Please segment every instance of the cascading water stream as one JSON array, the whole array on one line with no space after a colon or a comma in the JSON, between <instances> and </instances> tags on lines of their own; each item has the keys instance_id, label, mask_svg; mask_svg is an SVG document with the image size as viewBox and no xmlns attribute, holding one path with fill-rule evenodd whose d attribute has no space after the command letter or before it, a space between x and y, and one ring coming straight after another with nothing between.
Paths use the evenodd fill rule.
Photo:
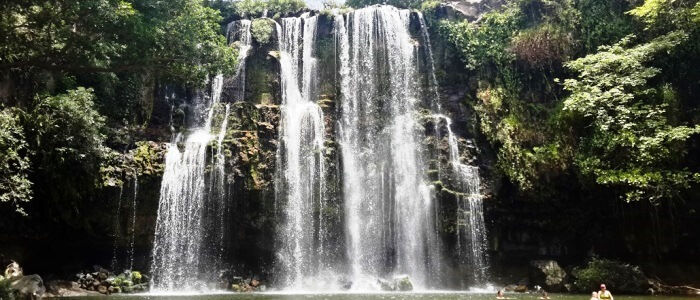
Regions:
<instances>
[{"instance_id":1,"label":"cascading water stream","mask_svg":"<svg viewBox=\"0 0 700 300\"><path fill-rule=\"evenodd\" d=\"M246 59L248 56L252 47L252 37L250 29L251 27L251 21L243 19L229 23L226 30L228 42L231 43L237 39L239 43L238 47L239 51L237 59L238 63L234 80L234 89L235 87L234 98L235 101L243 101L245 98L246 74Z\"/></svg>"},{"instance_id":2,"label":"cascading water stream","mask_svg":"<svg viewBox=\"0 0 700 300\"><path fill-rule=\"evenodd\" d=\"M151 269L153 276L153 291L198 290L206 288L205 283L199 280L203 277L201 272L204 267L201 250L205 230L202 225L203 210L206 206L205 187L206 149L211 138L210 130L214 106L219 102L223 83L223 76L219 75L213 79L211 95L207 96L200 94L195 105L195 125L200 127L187 137L184 151L180 152L176 141L169 145L165 161L165 168L161 185L156 231Z\"/></svg>"},{"instance_id":3,"label":"cascading water stream","mask_svg":"<svg viewBox=\"0 0 700 300\"><path fill-rule=\"evenodd\" d=\"M437 241L430 189L425 180L426 166L420 151L421 129L416 121L422 92L415 80L418 76L415 48L409 32L410 11L387 6L374 6L350 12L346 17L336 16L335 25L339 48L342 102L338 136L342 147L343 181L348 250L354 289L371 289L377 277L404 273L410 276L415 288L422 289L431 287L430 283L439 279L429 275L434 274L441 258L429 249L435 246L431 241Z\"/></svg>"},{"instance_id":4,"label":"cascading water stream","mask_svg":"<svg viewBox=\"0 0 700 300\"><path fill-rule=\"evenodd\" d=\"M440 120L445 120L449 150L450 164L452 171L453 180L458 183L458 187L462 194L459 198L457 213L457 247L462 263L466 263L470 270L472 283L479 284L484 284L488 281L486 247L487 239L483 211L480 176L478 167L464 164L460 161L460 157L457 139L452 130L452 121L449 117L442 115L435 115L436 124L440 124Z\"/></svg>"},{"instance_id":5,"label":"cascading water stream","mask_svg":"<svg viewBox=\"0 0 700 300\"><path fill-rule=\"evenodd\" d=\"M123 191L123 185L120 185L119 190L118 200L114 222L114 231L113 236L114 240L113 251L113 255L111 263L111 270L117 270L118 266L118 260L117 253L118 243L121 238L120 222L121 210Z\"/></svg>"},{"instance_id":6,"label":"cascading water stream","mask_svg":"<svg viewBox=\"0 0 700 300\"><path fill-rule=\"evenodd\" d=\"M323 243L320 239L318 221L320 217L314 213L314 204L324 202L324 187L323 182L325 178L322 152L324 144L324 121L322 109L314 102L318 97L315 85L317 76L316 61L314 50L318 17L305 14L299 18L284 18L276 25L279 40L282 96L282 116L279 134L281 143L277 153L278 169L275 185L278 192L277 201L284 210L278 234L279 247L278 252L280 274L283 284L287 289L296 290L308 287L305 282L309 277L317 275L326 264L319 253L323 253Z\"/></svg>"},{"instance_id":7,"label":"cascading water stream","mask_svg":"<svg viewBox=\"0 0 700 300\"><path fill-rule=\"evenodd\" d=\"M133 269L134 261L134 253L136 225L136 211L137 207L138 187L138 176L135 172L134 177L134 182L133 186L134 190L132 205L131 227L131 231L129 257L129 269Z\"/></svg>"},{"instance_id":8,"label":"cascading water stream","mask_svg":"<svg viewBox=\"0 0 700 300\"><path fill-rule=\"evenodd\" d=\"M215 165L210 177L205 176L207 160L206 149L213 137L210 132L215 109L220 101L224 79L222 75L216 75L211 82L211 90L208 95L201 91L196 94L193 110L193 119L190 126L191 130L184 142L184 151L181 152L178 146L182 134L178 133L168 148L165 160L165 168L161 186L151 269L153 275L152 290L169 292L176 291L203 290L211 288L210 283L215 282L211 271L221 269L224 240L224 227L227 210L224 182L224 167L225 159L222 150L228 121L229 105L226 105L225 117L217 137L217 152L213 159ZM251 46L250 20L241 20L227 27L227 36L231 37L235 27L239 40L239 65L234 79L239 88L236 100L243 100L245 83L245 62ZM208 190L206 180L211 181Z\"/></svg>"}]
</instances>

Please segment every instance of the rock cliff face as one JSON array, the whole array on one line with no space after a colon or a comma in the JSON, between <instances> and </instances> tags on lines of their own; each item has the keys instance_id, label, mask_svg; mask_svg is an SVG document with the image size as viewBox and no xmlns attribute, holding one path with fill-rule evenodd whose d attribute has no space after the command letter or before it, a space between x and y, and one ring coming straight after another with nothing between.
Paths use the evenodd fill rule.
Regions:
<instances>
[{"instance_id":1,"label":"rock cliff face","mask_svg":"<svg viewBox=\"0 0 700 300\"><path fill-rule=\"evenodd\" d=\"M281 94L278 45L274 37L267 44L256 41L255 36L245 68L246 80L243 99L236 99L235 95L241 92L230 82L225 83L220 106L216 110L212 128L219 128L225 114L224 103L230 103L227 128L223 144L226 161L226 179L227 201L233 205L230 214L232 221L228 226L227 261L234 262L238 270L248 270L257 274L272 272L272 265L275 259L274 239L281 212L275 201L276 151L280 144L279 137ZM340 92L338 71L339 67L333 15L319 15L315 48L319 66L317 82L319 98L311 99L321 107L325 120L325 148L323 152L327 175L324 183L327 203L322 214L329 224L331 239L337 241L336 250L341 249L344 242L342 195L342 167L337 132ZM484 194L491 195L494 184L493 155L479 132L475 114L465 101L469 90L459 59L447 43L434 33L430 42L422 39L418 15L414 12L411 17L412 36L417 44L431 42L439 82L438 91L442 112L452 119L463 162L479 166L483 175ZM429 179L435 183L439 215L443 216L438 231L449 247L455 247L456 215L460 198L459 183L439 175L450 168L449 149L445 125L426 113L421 119L426 137L422 144L429 159ZM420 56L422 66L418 82L429 82L428 57Z\"/></svg>"},{"instance_id":2,"label":"rock cliff face","mask_svg":"<svg viewBox=\"0 0 700 300\"><path fill-rule=\"evenodd\" d=\"M79 227L51 230L50 234L63 236L47 242L39 240L28 242L22 238L6 238L13 246L1 249L6 255L21 260L26 267L41 273L70 273L97 263L114 269L129 268L148 270L154 238L160 189L167 143L173 141L173 132L188 132L188 118L193 114L195 89L153 84L153 97L148 98L150 111L149 122L141 141L124 147L129 149L105 167L106 185L94 198L99 199L80 208L83 220ZM281 89L279 44L273 27L270 40L254 36L245 67L245 87L238 86L233 78L225 78L220 104L215 107L211 134L217 136L225 118L227 122L221 150L225 158L225 174L224 182L230 222L223 224L226 237L224 260L242 274L248 272L264 275L272 272L275 259L274 240L281 212L275 201L275 182L282 97ZM475 113L465 101L469 93L469 80L455 51L430 28L431 40L425 40L417 12L410 14L411 35L418 49L431 42L441 112L451 119L461 154L460 161L477 166L482 176L483 194L492 198L495 182L493 168L494 155L479 132ZM324 111L325 147L323 151L327 175L324 182L327 204L322 213L327 222L329 239L337 241L335 252L339 252L344 242L342 194L342 168L337 130L340 93L339 61L333 15L319 14L315 50L318 61L318 99L312 99ZM435 187L437 210L440 216L438 230L448 249L455 247L458 203L464 195L458 188L460 183L440 174L450 168L450 149L444 120L438 120L425 110L419 118L426 137L422 142L424 155L428 158L428 178ZM430 88L429 58L423 49L418 55L419 78L415 78L427 92ZM219 151L216 141L212 141L208 150L207 176L212 176L214 153ZM273 22L254 22L252 26L274 26ZM51 243L54 250L49 251L40 245ZM443 17L457 17L458 12L452 11Z\"/></svg>"}]
</instances>

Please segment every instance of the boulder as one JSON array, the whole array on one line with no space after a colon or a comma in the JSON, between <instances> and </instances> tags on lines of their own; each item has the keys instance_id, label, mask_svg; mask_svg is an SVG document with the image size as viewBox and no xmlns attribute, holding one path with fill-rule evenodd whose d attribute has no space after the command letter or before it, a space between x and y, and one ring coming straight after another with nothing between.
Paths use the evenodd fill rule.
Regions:
<instances>
[{"instance_id":1,"label":"boulder","mask_svg":"<svg viewBox=\"0 0 700 300\"><path fill-rule=\"evenodd\" d=\"M109 288L105 285L101 285L97 287L97 291L102 294L108 294L108 292Z\"/></svg>"},{"instance_id":2,"label":"boulder","mask_svg":"<svg viewBox=\"0 0 700 300\"><path fill-rule=\"evenodd\" d=\"M64 280L53 280L46 283L46 291L54 295L62 296L68 292L77 292L81 291L79 284L77 282Z\"/></svg>"},{"instance_id":3,"label":"boulder","mask_svg":"<svg viewBox=\"0 0 700 300\"><path fill-rule=\"evenodd\" d=\"M412 283L409 278L408 276L403 276L394 279L394 286L396 290L401 291L411 291L413 288Z\"/></svg>"},{"instance_id":4,"label":"boulder","mask_svg":"<svg viewBox=\"0 0 700 300\"><path fill-rule=\"evenodd\" d=\"M521 285L520 286L516 286L513 290L514 292L521 293L526 293L528 290L527 286Z\"/></svg>"},{"instance_id":5,"label":"boulder","mask_svg":"<svg viewBox=\"0 0 700 300\"><path fill-rule=\"evenodd\" d=\"M131 276L132 282L137 283L142 283L143 281L143 275L138 271L133 271L131 274Z\"/></svg>"},{"instance_id":6,"label":"boulder","mask_svg":"<svg viewBox=\"0 0 700 300\"><path fill-rule=\"evenodd\" d=\"M386 291L393 291L394 289L394 288L391 283L391 282L388 281L383 279L378 279L377 282L378 283L381 290Z\"/></svg>"},{"instance_id":7,"label":"boulder","mask_svg":"<svg viewBox=\"0 0 700 300\"><path fill-rule=\"evenodd\" d=\"M530 262L530 275L532 283L544 286L547 291L558 292L565 290L564 284L566 283L567 275L566 271L554 260L536 260Z\"/></svg>"},{"instance_id":8,"label":"boulder","mask_svg":"<svg viewBox=\"0 0 700 300\"><path fill-rule=\"evenodd\" d=\"M17 294L19 299L37 299L41 297L46 291L42 278L38 275L28 275L26 276L16 276L9 279L10 288Z\"/></svg>"},{"instance_id":9,"label":"boulder","mask_svg":"<svg viewBox=\"0 0 700 300\"><path fill-rule=\"evenodd\" d=\"M13 261L6 267L6 268L4 272L4 277L8 279L14 277L21 276L23 275L23 271L21 267L17 262Z\"/></svg>"}]
</instances>

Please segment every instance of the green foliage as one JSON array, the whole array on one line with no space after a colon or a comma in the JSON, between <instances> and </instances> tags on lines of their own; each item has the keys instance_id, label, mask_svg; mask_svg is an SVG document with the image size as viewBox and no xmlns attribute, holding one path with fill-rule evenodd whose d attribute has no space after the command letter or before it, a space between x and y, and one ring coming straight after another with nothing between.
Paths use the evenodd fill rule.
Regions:
<instances>
[{"instance_id":1,"label":"green foliage","mask_svg":"<svg viewBox=\"0 0 700 300\"><path fill-rule=\"evenodd\" d=\"M555 66L559 66L571 56L574 41L571 33L563 31L561 27L556 27L548 23L546 23L537 27L521 31L518 34L513 40L511 50L519 60L525 63L528 67L541 70L554 68Z\"/></svg>"},{"instance_id":2,"label":"green foliage","mask_svg":"<svg viewBox=\"0 0 700 300\"><path fill-rule=\"evenodd\" d=\"M441 32L448 37L448 40L454 44L460 52L463 60L468 68L474 70L479 69L483 69L492 65L498 68L506 68L515 58L513 54L508 49L512 38L515 34L520 22L520 11L513 7L508 7L502 11L487 13L483 18L480 23L471 23L467 21L456 23L444 21L440 27Z\"/></svg>"},{"instance_id":3,"label":"green foliage","mask_svg":"<svg viewBox=\"0 0 700 300\"><path fill-rule=\"evenodd\" d=\"M166 151L164 147L159 147L158 144L150 142L136 142L137 148L132 151L133 161L134 164L139 176L143 175L154 176L160 175L164 170L164 152Z\"/></svg>"},{"instance_id":4,"label":"green foliage","mask_svg":"<svg viewBox=\"0 0 700 300\"><path fill-rule=\"evenodd\" d=\"M598 258L594 257L588 263L586 267L574 269L573 273L576 279L574 283L575 288L580 292L588 292L592 290L596 290L601 283L606 284L607 288L613 291L621 293L641 293L645 292L646 278L638 266L634 266L617 261Z\"/></svg>"},{"instance_id":5,"label":"green foliage","mask_svg":"<svg viewBox=\"0 0 700 300\"><path fill-rule=\"evenodd\" d=\"M66 0L52 1L26 1L13 0L0 2L0 9L4 16L0 22L0 70L17 69L27 70L32 68L79 73L153 71L167 78L189 82L204 82L206 75L220 72L233 73L236 58L235 49L228 47L218 24L221 19L218 11L203 6L201 1L195 0L152 1L148 0L116 1L93 0L79 1Z\"/></svg>"},{"instance_id":6,"label":"green foliage","mask_svg":"<svg viewBox=\"0 0 700 300\"><path fill-rule=\"evenodd\" d=\"M694 30L699 25L698 14L700 11L699 3L696 1L657 0L645 0L641 5L627 12L646 24L645 29L653 33L666 32L674 30Z\"/></svg>"},{"instance_id":7,"label":"green foliage","mask_svg":"<svg viewBox=\"0 0 700 300\"><path fill-rule=\"evenodd\" d=\"M31 188L32 184L28 177L30 163L28 153L28 146L25 139L24 130L22 126L18 115L19 111L12 109L2 109L0 115L0 203L8 203L14 206L16 211L21 214L26 214L22 207L22 203L30 201L32 194Z\"/></svg>"},{"instance_id":8,"label":"green foliage","mask_svg":"<svg viewBox=\"0 0 700 300\"><path fill-rule=\"evenodd\" d=\"M104 118L95 108L92 89L78 88L67 93L55 96L41 97L37 98L37 106L29 113L29 117L26 121L31 133L30 143L38 159L34 161L44 170L53 170L67 165L84 166L94 165L102 158L104 151L103 145L105 138L103 134L104 128Z\"/></svg>"},{"instance_id":9,"label":"green foliage","mask_svg":"<svg viewBox=\"0 0 700 300\"><path fill-rule=\"evenodd\" d=\"M0 274L0 300L14 300L15 296L12 288L11 288L9 280L5 280Z\"/></svg>"},{"instance_id":10,"label":"green foliage","mask_svg":"<svg viewBox=\"0 0 700 300\"><path fill-rule=\"evenodd\" d=\"M582 17L579 32L582 48L580 52L589 53L596 51L599 46L604 45L609 45L615 43L627 35L632 33L634 29L632 19L624 13L629 7L629 1L625 0L581 0L576 2L576 7L580 12Z\"/></svg>"},{"instance_id":11,"label":"green foliage","mask_svg":"<svg viewBox=\"0 0 700 300\"><path fill-rule=\"evenodd\" d=\"M436 16L437 16L437 10L440 6L442 2L435 0L429 0L422 3L420 9L429 27L436 25L439 25L439 21Z\"/></svg>"},{"instance_id":12,"label":"green foliage","mask_svg":"<svg viewBox=\"0 0 700 300\"><path fill-rule=\"evenodd\" d=\"M234 10L237 15L244 17L261 17L266 10L268 15L277 18L293 14L297 14L307 8L306 3L302 0L243 0L239 1L233 2Z\"/></svg>"},{"instance_id":13,"label":"green foliage","mask_svg":"<svg viewBox=\"0 0 700 300\"><path fill-rule=\"evenodd\" d=\"M565 80L564 88L572 93L564 102L564 109L576 117L585 119L584 125L589 131L581 140L575 162L583 175L593 178L599 184L616 187L624 193L624 198L628 201L647 199L653 202L663 198L671 198L700 178L700 174L689 171L682 167L686 148L685 143L691 135L700 133L700 126L691 127L673 124L674 111L670 109L675 97L669 87L651 85L650 80L660 73L660 69L645 65L658 54L670 51L687 37L684 33L674 32L637 46L627 48L628 38L615 45L601 48L600 52L569 62L566 67L579 74L577 78Z\"/></svg>"},{"instance_id":14,"label":"green foliage","mask_svg":"<svg viewBox=\"0 0 700 300\"><path fill-rule=\"evenodd\" d=\"M417 9L421 7L423 0L348 0L344 2L348 6L354 8L361 8L377 4L381 4L390 5L394 6L398 8L408 8Z\"/></svg>"},{"instance_id":15,"label":"green foliage","mask_svg":"<svg viewBox=\"0 0 700 300\"><path fill-rule=\"evenodd\" d=\"M272 39L275 29L274 21L270 19L264 18L254 19L251 24L251 34L254 39L261 44L265 44L269 43Z\"/></svg>"},{"instance_id":16,"label":"green foliage","mask_svg":"<svg viewBox=\"0 0 700 300\"><path fill-rule=\"evenodd\" d=\"M556 116L557 103L559 91L551 82L551 76L562 70L561 65L572 54L575 43L574 32L579 15L574 9L570 1L519 0L509 2L500 10L489 12L477 23L464 22L458 23L442 22L440 32L455 44L468 69L473 70L480 81L473 106L479 117L481 128L489 141L497 150L499 170L504 174L524 192L531 192L548 185L543 179L563 172L568 167L571 151L564 138L559 136L558 131L562 124ZM540 191L538 195L546 195Z\"/></svg>"},{"instance_id":17,"label":"green foliage","mask_svg":"<svg viewBox=\"0 0 700 300\"><path fill-rule=\"evenodd\" d=\"M138 271L132 271L131 277L133 282L139 284L137 283L141 283L142 278L142 274Z\"/></svg>"}]
</instances>

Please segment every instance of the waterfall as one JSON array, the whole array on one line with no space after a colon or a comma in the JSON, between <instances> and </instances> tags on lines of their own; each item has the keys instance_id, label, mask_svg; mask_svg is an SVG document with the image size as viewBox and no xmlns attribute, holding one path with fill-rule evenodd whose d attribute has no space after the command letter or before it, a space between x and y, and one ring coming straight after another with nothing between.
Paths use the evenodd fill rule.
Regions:
<instances>
[{"instance_id":1,"label":"waterfall","mask_svg":"<svg viewBox=\"0 0 700 300\"><path fill-rule=\"evenodd\" d=\"M457 249L461 262L466 264L469 268L472 283L483 284L488 280L486 248L487 240L483 211L480 176L478 167L464 164L460 161L460 157L457 139L452 130L452 121L449 117L442 115L435 115L437 125L441 119L445 121L446 125L449 150L450 164L454 181L458 183L461 194L458 199L457 216Z\"/></svg>"},{"instance_id":2,"label":"waterfall","mask_svg":"<svg viewBox=\"0 0 700 300\"><path fill-rule=\"evenodd\" d=\"M114 240L113 249L113 255L111 263L111 269L116 270L118 266L118 260L117 253L118 243L121 238L121 233L120 226L121 228L120 220L122 200L123 190L123 184L119 186L118 204L117 202L116 214L114 220L114 231L113 236Z\"/></svg>"},{"instance_id":3,"label":"waterfall","mask_svg":"<svg viewBox=\"0 0 700 300\"><path fill-rule=\"evenodd\" d=\"M165 168L161 185L151 269L153 276L153 291L164 291L201 289L206 287L202 281L204 265L201 253L204 232L202 216L206 204L205 189L206 149L211 138L210 130L214 107L219 102L223 83L223 76L219 75L212 80L210 96L200 92L195 101L193 125L197 128L190 133L185 141L183 153L178 147L176 140L168 145L165 161Z\"/></svg>"},{"instance_id":4,"label":"waterfall","mask_svg":"<svg viewBox=\"0 0 700 300\"><path fill-rule=\"evenodd\" d=\"M361 289L370 287L378 277L394 274L408 274L417 289L428 288L440 279L429 275L435 274L440 258L429 248L437 246L430 243L437 240L431 191L426 181L426 164L420 151L423 134L417 121L421 90L416 81L417 73L416 49L409 33L410 11L387 6L373 6L335 17L336 37L338 37L342 100L338 134L342 152L344 200L348 251L354 288Z\"/></svg>"},{"instance_id":5,"label":"waterfall","mask_svg":"<svg viewBox=\"0 0 700 300\"><path fill-rule=\"evenodd\" d=\"M317 16L310 17L308 13L299 18L284 18L276 25L279 40L282 96L281 126L279 130L280 142L277 155L278 172L275 182L278 206L283 208L283 214L278 234L278 254L282 283L288 289L301 289L308 286L303 284L309 277L317 275L325 265L318 253L323 253L322 247L323 243L320 239L318 221L321 217L315 213L314 204L324 202L323 193L325 176L322 151L324 144L324 120L322 110L315 102L318 97L316 88L317 68L314 48L316 36Z\"/></svg>"},{"instance_id":6,"label":"waterfall","mask_svg":"<svg viewBox=\"0 0 700 300\"><path fill-rule=\"evenodd\" d=\"M234 95L234 101L243 101L245 98L246 76L246 60L252 47L251 23L251 20L238 20L228 24L226 29L228 42L231 43L237 39L239 43L238 47L239 51L237 60L238 62L233 86L235 90Z\"/></svg>"},{"instance_id":7,"label":"waterfall","mask_svg":"<svg viewBox=\"0 0 700 300\"><path fill-rule=\"evenodd\" d=\"M135 232L136 230L136 211L137 207L138 187L138 175L135 171L134 176L134 186L133 184L134 191L132 205L131 228L131 235L129 255L129 269L133 269L134 259Z\"/></svg>"},{"instance_id":8,"label":"waterfall","mask_svg":"<svg viewBox=\"0 0 700 300\"><path fill-rule=\"evenodd\" d=\"M417 12L419 23L420 23L421 33L426 58L428 62L429 72L429 87L434 97L430 107L433 111L437 112L441 112L441 106L439 100L438 84L437 79L435 72L435 66L430 39L428 28L422 13L421 12Z\"/></svg>"},{"instance_id":9,"label":"waterfall","mask_svg":"<svg viewBox=\"0 0 700 300\"><path fill-rule=\"evenodd\" d=\"M224 118L218 130L216 138L216 147L215 152L212 152L212 161L213 165L209 181L208 200L209 204L204 227L209 228L206 233L206 241L210 246L205 253L213 266L220 266L224 264L223 257L226 243L226 229L225 225L229 211L229 207L227 201L225 175L225 166L224 141L228 124L228 120L230 109L230 104L226 103L224 111Z\"/></svg>"},{"instance_id":10,"label":"waterfall","mask_svg":"<svg viewBox=\"0 0 700 300\"><path fill-rule=\"evenodd\" d=\"M190 119L190 130L184 142L184 152L178 146L183 135L179 132L168 147L165 159L165 168L161 185L151 268L153 276L152 291L176 291L199 290L210 288L206 281L219 278L212 278L214 271L221 270L223 262L222 258L225 236L224 226L228 212L225 190L225 157L223 153L223 144L228 123L229 105L226 105L225 116L217 137L217 151L213 158L214 167L211 176L206 177L206 168L207 160L206 149L213 137L210 132L215 109L220 101L224 82L223 75L217 75L210 81L211 91L207 94L199 90L194 100L192 121ZM239 41L238 68L233 79L237 91L234 96L235 100L244 101L245 93L245 64L251 48L250 20L242 20L230 23L226 29L226 35L230 44L236 37ZM210 184L207 190L207 179Z\"/></svg>"}]
</instances>

